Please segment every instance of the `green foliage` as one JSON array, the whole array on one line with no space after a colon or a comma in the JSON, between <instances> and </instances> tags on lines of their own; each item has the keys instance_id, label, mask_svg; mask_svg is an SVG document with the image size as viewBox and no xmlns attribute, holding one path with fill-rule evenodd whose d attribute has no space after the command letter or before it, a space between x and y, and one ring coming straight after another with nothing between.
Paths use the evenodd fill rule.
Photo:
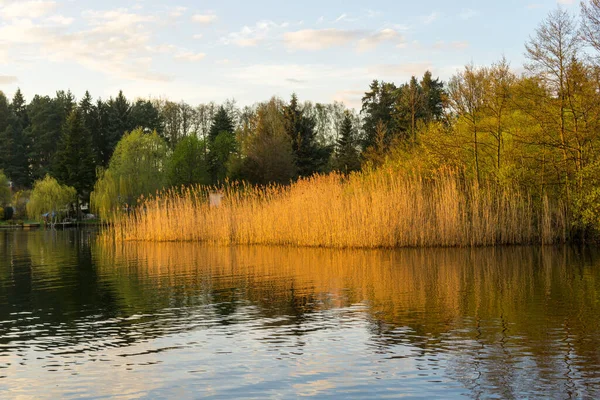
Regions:
<instances>
[{"instance_id":1,"label":"green foliage","mask_svg":"<svg viewBox=\"0 0 600 400\"><path fill-rule=\"evenodd\" d=\"M214 141L220 133L226 132L232 134L234 133L234 126L233 121L231 116L222 105L218 110L214 117L209 133L209 141Z\"/></svg>"},{"instance_id":2,"label":"green foliage","mask_svg":"<svg viewBox=\"0 0 600 400\"><path fill-rule=\"evenodd\" d=\"M360 161L356 145L357 143L355 130L351 114L347 111L343 122L339 139L336 144L336 152L334 160L334 169L344 173L349 173L360 169Z\"/></svg>"},{"instance_id":3,"label":"green foliage","mask_svg":"<svg viewBox=\"0 0 600 400\"><path fill-rule=\"evenodd\" d=\"M26 207L30 197L32 191L26 190L21 190L14 193L12 200L12 204L14 208L15 212L15 218L23 219L26 218L27 212Z\"/></svg>"},{"instance_id":4,"label":"green foliage","mask_svg":"<svg viewBox=\"0 0 600 400\"><path fill-rule=\"evenodd\" d=\"M2 170L0 170L0 206L4 206L10 204L11 202L11 192L8 179Z\"/></svg>"},{"instance_id":5,"label":"green foliage","mask_svg":"<svg viewBox=\"0 0 600 400\"><path fill-rule=\"evenodd\" d=\"M195 136L187 136L177 144L168 162L168 178L170 186L179 186L183 185L187 186L195 184L210 184L210 177L206 160L206 144Z\"/></svg>"},{"instance_id":6,"label":"green foliage","mask_svg":"<svg viewBox=\"0 0 600 400\"><path fill-rule=\"evenodd\" d=\"M167 156L167 146L164 140L156 132L150 133L145 133L139 128L124 136L118 144L110 161L108 169L99 171L98 178L91 196L91 206L105 218L113 211L124 205L134 205L141 196L148 196L163 188L167 182L166 170Z\"/></svg>"},{"instance_id":7,"label":"green foliage","mask_svg":"<svg viewBox=\"0 0 600 400\"><path fill-rule=\"evenodd\" d=\"M578 192L574 201L574 212L577 222L582 228L594 230L600 233L600 159L587 166L580 172L578 177L582 183L582 189Z\"/></svg>"},{"instance_id":8,"label":"green foliage","mask_svg":"<svg viewBox=\"0 0 600 400\"><path fill-rule=\"evenodd\" d=\"M26 206L28 218L36 219L40 218L42 214L47 213L58 212L68 207L76 198L76 190L72 187L62 185L55 179L48 175L44 179L35 182L29 201Z\"/></svg>"},{"instance_id":9,"label":"green foliage","mask_svg":"<svg viewBox=\"0 0 600 400\"><path fill-rule=\"evenodd\" d=\"M296 174L296 169L291 141L286 132L286 126L285 119L282 113L282 105L274 99L268 103L261 105L257 111L255 127L249 132L244 144L241 176L252 183L259 184L281 183L286 184L290 182Z\"/></svg>"},{"instance_id":10,"label":"green foliage","mask_svg":"<svg viewBox=\"0 0 600 400\"><path fill-rule=\"evenodd\" d=\"M92 148L92 141L89 131L85 125L84 117L79 109L74 109L67 119L64 126L59 149L55 157L54 169L54 174L60 182L68 186L74 187L80 197L87 198L94 184L95 174L94 156Z\"/></svg>"},{"instance_id":11,"label":"green foliage","mask_svg":"<svg viewBox=\"0 0 600 400\"><path fill-rule=\"evenodd\" d=\"M304 177L310 176L318 172L323 172L331 154L331 149L318 143L315 134L316 120L305 113L303 109L299 106L297 96L293 94L289 105L283 106L283 113L286 132L290 139L292 144L292 150L294 154L296 169L299 176Z\"/></svg>"}]
</instances>

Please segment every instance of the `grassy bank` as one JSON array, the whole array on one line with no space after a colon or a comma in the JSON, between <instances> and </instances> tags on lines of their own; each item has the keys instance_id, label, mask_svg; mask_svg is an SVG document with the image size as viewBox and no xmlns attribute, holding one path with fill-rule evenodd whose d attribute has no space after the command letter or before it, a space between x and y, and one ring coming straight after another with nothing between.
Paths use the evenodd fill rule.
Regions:
<instances>
[{"instance_id":1,"label":"grassy bank","mask_svg":"<svg viewBox=\"0 0 600 400\"><path fill-rule=\"evenodd\" d=\"M566 225L561 205L550 205L546 199L535 202L525 194L513 189L499 189L490 184L482 185L463 179L453 171L446 170L427 180L423 176L403 175L389 171L356 174L348 178L335 174L302 180L290 186L276 186L260 188L233 185L224 189L224 199L220 207L211 207L206 200L208 187L189 188L182 191L170 190L150 199L142 200L139 207L129 215L123 214L112 218L112 226L104 232L104 238L119 241L199 241L223 244L257 244L347 248L450 246L476 246L510 244L553 243L565 240Z\"/></svg>"}]
</instances>

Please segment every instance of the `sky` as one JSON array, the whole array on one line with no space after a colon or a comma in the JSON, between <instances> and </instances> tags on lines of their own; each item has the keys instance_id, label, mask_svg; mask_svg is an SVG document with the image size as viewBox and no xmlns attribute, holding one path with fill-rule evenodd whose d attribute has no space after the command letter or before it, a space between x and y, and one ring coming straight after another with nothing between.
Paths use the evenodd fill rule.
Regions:
<instances>
[{"instance_id":1,"label":"sky","mask_svg":"<svg viewBox=\"0 0 600 400\"><path fill-rule=\"evenodd\" d=\"M10 97L19 86L28 101L34 94L51 95L58 90L71 90L78 99L87 89L95 97L110 98L122 90L128 98L167 98L192 104L233 99L241 106L267 100L274 95L287 99L294 92L303 100L322 102L344 101L349 107L359 107L361 97L374 79L401 83L428 70L445 81L466 64L489 65L505 56L516 71L522 70L525 43L549 12L557 7L578 10L577 0L504 0L500 1L434 0L409 1L399 0L304 0L300 1L278 0L231 1L151 0L0 0L0 90Z\"/></svg>"}]
</instances>

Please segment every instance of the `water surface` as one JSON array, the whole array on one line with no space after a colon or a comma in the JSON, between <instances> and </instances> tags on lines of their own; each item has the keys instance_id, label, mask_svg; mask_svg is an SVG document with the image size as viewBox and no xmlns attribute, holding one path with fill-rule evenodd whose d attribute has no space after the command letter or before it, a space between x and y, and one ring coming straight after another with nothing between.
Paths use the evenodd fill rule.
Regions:
<instances>
[{"instance_id":1,"label":"water surface","mask_svg":"<svg viewBox=\"0 0 600 400\"><path fill-rule=\"evenodd\" d=\"M301 396L331 397L488 398L600 398L600 253L593 249L522 247L479 249L410 249L394 251L344 251L256 247L213 247L194 244L128 244L116 246L97 244L94 232L80 231L0 231L0 398L183 398L216 397L291 398Z\"/></svg>"}]
</instances>

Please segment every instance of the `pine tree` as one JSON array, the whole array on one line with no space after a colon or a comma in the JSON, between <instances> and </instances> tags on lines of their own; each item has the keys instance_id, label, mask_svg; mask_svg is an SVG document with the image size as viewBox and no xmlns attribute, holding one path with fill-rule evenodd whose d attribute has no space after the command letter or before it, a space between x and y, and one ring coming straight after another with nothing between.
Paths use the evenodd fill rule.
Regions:
<instances>
[{"instance_id":1,"label":"pine tree","mask_svg":"<svg viewBox=\"0 0 600 400\"><path fill-rule=\"evenodd\" d=\"M341 172L346 173L352 172L360 169L360 162L356 146L356 137L355 130L350 112L346 111L342 124L339 138L336 143L336 156L334 162L335 169Z\"/></svg>"},{"instance_id":2,"label":"pine tree","mask_svg":"<svg viewBox=\"0 0 600 400\"><path fill-rule=\"evenodd\" d=\"M224 107L222 105L218 110L214 117L209 133L209 141L214 141L219 134L223 132L227 132L233 135L234 129L233 121L231 117Z\"/></svg>"},{"instance_id":3,"label":"pine tree","mask_svg":"<svg viewBox=\"0 0 600 400\"><path fill-rule=\"evenodd\" d=\"M293 94L289 105L284 106L283 113L285 121L286 132L291 141L297 171L300 176L310 176L317 172L321 172L328 160L330 155L330 150L319 146L315 138L315 129L316 123L315 119L306 115L299 105L297 96Z\"/></svg>"},{"instance_id":4,"label":"pine tree","mask_svg":"<svg viewBox=\"0 0 600 400\"><path fill-rule=\"evenodd\" d=\"M226 178L228 169L227 164L231 155L235 152L237 145L232 118L222 105L215 115L209 134L209 152L208 157L210 173L213 183L217 183Z\"/></svg>"},{"instance_id":5,"label":"pine tree","mask_svg":"<svg viewBox=\"0 0 600 400\"><path fill-rule=\"evenodd\" d=\"M90 134L85 125L84 117L80 109L76 109L72 111L64 125L61 140L54 167L54 174L61 183L75 188L80 198L87 198L94 184L95 176L95 168Z\"/></svg>"},{"instance_id":6,"label":"pine tree","mask_svg":"<svg viewBox=\"0 0 600 400\"><path fill-rule=\"evenodd\" d=\"M41 179L50 172L51 167L57 148L61 136L62 126L65 120L65 110L69 106L64 97L54 99L47 96L43 96L36 95L28 105L27 110L29 121L29 125L25 132L28 145L28 156L31 169L31 177L33 181Z\"/></svg>"},{"instance_id":7,"label":"pine tree","mask_svg":"<svg viewBox=\"0 0 600 400\"><path fill-rule=\"evenodd\" d=\"M133 130L130 119L131 106L121 90L115 99L111 98L108 102L108 118L106 132L106 146L104 155L104 163L107 164L117 144L126 132Z\"/></svg>"}]
</instances>

